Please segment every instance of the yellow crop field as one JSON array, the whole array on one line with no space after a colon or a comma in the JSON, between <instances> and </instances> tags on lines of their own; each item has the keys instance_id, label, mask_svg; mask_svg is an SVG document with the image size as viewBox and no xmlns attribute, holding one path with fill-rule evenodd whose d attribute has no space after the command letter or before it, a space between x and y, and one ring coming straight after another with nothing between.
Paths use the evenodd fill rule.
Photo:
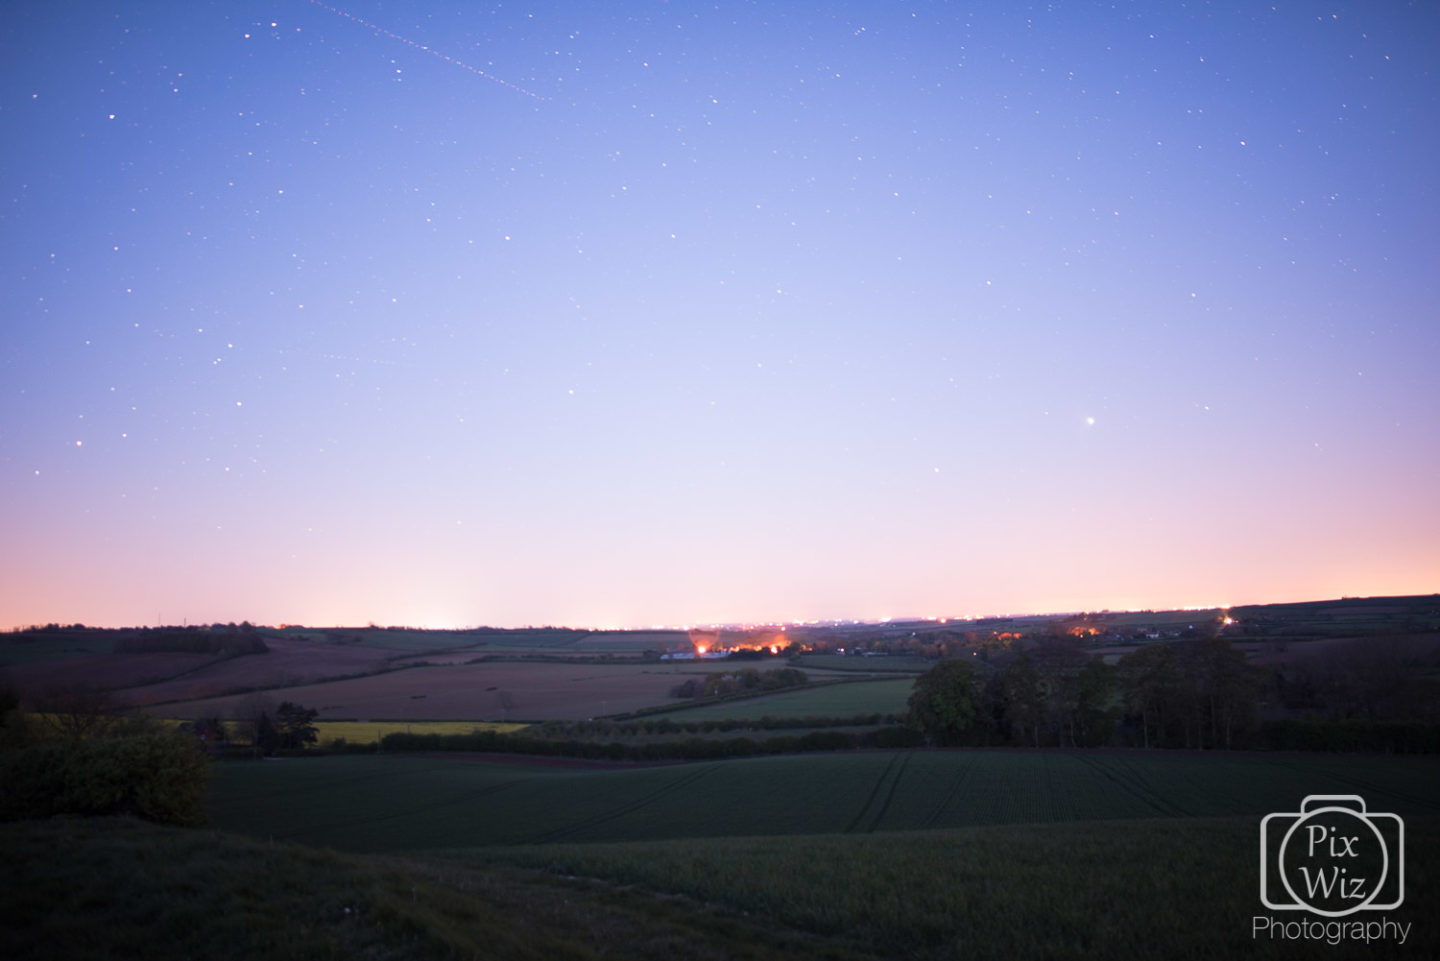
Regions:
<instances>
[{"instance_id":1,"label":"yellow crop field","mask_svg":"<svg viewBox=\"0 0 1440 961\"><path fill-rule=\"evenodd\" d=\"M349 743L377 743L384 735L395 732L422 734L467 734L476 730L509 733L526 728L526 724L474 721L322 721L315 722L318 734L318 743L322 746L335 739L342 738Z\"/></svg>"}]
</instances>

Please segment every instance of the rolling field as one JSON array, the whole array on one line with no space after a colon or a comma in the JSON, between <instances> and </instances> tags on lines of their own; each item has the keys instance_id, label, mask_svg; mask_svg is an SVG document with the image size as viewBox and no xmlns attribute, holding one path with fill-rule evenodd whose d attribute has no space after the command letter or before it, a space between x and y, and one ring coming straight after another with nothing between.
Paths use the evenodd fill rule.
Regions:
<instances>
[{"instance_id":1,"label":"rolling field","mask_svg":"<svg viewBox=\"0 0 1440 961\"><path fill-rule=\"evenodd\" d=\"M215 831L167 828L124 817L0 823L0 956L12 961L251 959L405 961L484 958L488 961L597 961L602 957L657 961L691 958L697 961L860 961L877 957L843 938L818 936L681 897L633 897L632 889L495 865L477 869L450 862L369 858L240 837Z\"/></svg>"},{"instance_id":2,"label":"rolling field","mask_svg":"<svg viewBox=\"0 0 1440 961\"><path fill-rule=\"evenodd\" d=\"M690 644L689 633L678 631L616 631L588 634L578 639L573 646L576 651L587 653L622 652L636 653L651 650L688 649Z\"/></svg>"},{"instance_id":3,"label":"rolling field","mask_svg":"<svg viewBox=\"0 0 1440 961\"><path fill-rule=\"evenodd\" d=\"M691 673L704 673L703 667L624 664L500 662L427 666L362 677L289 687L271 692L275 700L290 700L319 710L321 719L500 720L577 720L632 711L673 701L669 691ZM154 707L154 713L177 717L229 716L243 695L172 703Z\"/></svg>"},{"instance_id":4,"label":"rolling field","mask_svg":"<svg viewBox=\"0 0 1440 961\"><path fill-rule=\"evenodd\" d=\"M799 658L798 668L808 671L815 669L864 673L903 673L920 674L934 666L935 660L915 656L901 655L878 657L871 657L831 654L805 654Z\"/></svg>"},{"instance_id":5,"label":"rolling field","mask_svg":"<svg viewBox=\"0 0 1440 961\"><path fill-rule=\"evenodd\" d=\"M389 657L384 651L352 645L270 638L268 653L231 657L215 654L165 652L79 654L57 659L32 661L6 669L11 682L22 690L40 692L55 686L92 685L111 691L116 704L142 706L171 701L211 697L225 691L275 687L326 678L383 670Z\"/></svg>"},{"instance_id":6,"label":"rolling field","mask_svg":"<svg viewBox=\"0 0 1440 961\"><path fill-rule=\"evenodd\" d=\"M797 718L818 717L845 718L873 714L904 714L907 709L907 701L914 684L913 677L826 685L650 715L646 718L670 717L677 721L730 719L743 720L757 720L767 716L775 718Z\"/></svg>"},{"instance_id":7,"label":"rolling field","mask_svg":"<svg viewBox=\"0 0 1440 961\"><path fill-rule=\"evenodd\" d=\"M326 643L333 640L345 644L404 653L432 653L450 650L469 650L476 653L491 651L533 650L538 651L564 650L572 647L584 632L567 630L530 630L502 631L493 629L447 630L393 629L380 627L342 628L327 629L288 628L283 631L285 636L305 638L309 643Z\"/></svg>"},{"instance_id":8,"label":"rolling field","mask_svg":"<svg viewBox=\"0 0 1440 961\"><path fill-rule=\"evenodd\" d=\"M648 841L686 838L886 832L1012 824L1130 819L1249 816L1292 809L1307 794L1364 794L1373 809L1419 816L1440 816L1440 772L1433 759L1318 755L1298 756L972 751L921 751L800 755L608 770L572 770L441 757L341 757L216 764L209 806L217 828L315 845L373 852L564 842Z\"/></svg>"},{"instance_id":9,"label":"rolling field","mask_svg":"<svg viewBox=\"0 0 1440 961\"><path fill-rule=\"evenodd\" d=\"M1440 952L1440 927L1429 919L1430 894L1440 879L1440 772L1433 758L984 751L916 751L787 756L651 767L583 771L442 757L352 757L217 765L210 806L216 828L276 841L404 857L431 881L527 870L566 886L565 904L583 905L599 891L617 895L631 908L656 902L718 910L763 930L821 939L819 951L922 959L1144 957L1185 958L1297 958L1314 956L1314 944L1251 939L1251 919L1258 911L1256 850L1261 816L1296 809L1305 794L1363 794L1372 810L1399 813L1405 820L1409 903L1389 916L1414 928L1403 952L1362 944L1326 945L1325 957L1423 957ZM745 945L731 943L721 954L743 957Z\"/></svg>"},{"instance_id":10,"label":"rolling field","mask_svg":"<svg viewBox=\"0 0 1440 961\"><path fill-rule=\"evenodd\" d=\"M1433 901L1414 898L1389 917L1412 926L1405 945L1284 943L1252 939L1251 919L1261 911L1257 878L1258 816L1245 817L1104 821L978 827L896 834L706 839L661 842L493 848L445 855L465 865L539 868L558 876L591 878L689 898L820 935L843 936L896 958L1181 958L1434 957L1440 949L1440 926L1433 921ZM1407 884L1412 892L1433 891L1440 880L1440 817L1409 818Z\"/></svg>"}]
</instances>

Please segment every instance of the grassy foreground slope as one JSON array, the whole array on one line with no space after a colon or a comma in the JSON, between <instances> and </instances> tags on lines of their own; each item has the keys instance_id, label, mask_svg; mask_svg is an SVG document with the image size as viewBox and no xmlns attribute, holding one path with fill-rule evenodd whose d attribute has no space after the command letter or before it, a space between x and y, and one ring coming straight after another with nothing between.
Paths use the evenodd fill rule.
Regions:
<instances>
[{"instance_id":1,"label":"grassy foreground slope","mask_svg":"<svg viewBox=\"0 0 1440 961\"><path fill-rule=\"evenodd\" d=\"M165 828L127 819L61 820L0 824L0 956L12 961L115 959L394 959L475 958L534 961L619 957L671 961L675 958L843 959L867 956L841 940L794 931L678 897L637 896L622 887L497 866L477 870L460 865L366 858L281 844L273 845L213 831Z\"/></svg>"},{"instance_id":2,"label":"grassy foreground slope","mask_svg":"<svg viewBox=\"0 0 1440 961\"><path fill-rule=\"evenodd\" d=\"M970 751L912 751L774 756L640 768L578 770L473 761L453 756L353 756L220 764L213 771L210 812L217 828L355 851L386 852L496 845L919 830L1002 824L1157 818L1253 816L1294 809L1306 794L1362 794L1374 810L1410 815L1440 815L1440 768L1432 758L1318 755L1279 757L1257 754Z\"/></svg>"},{"instance_id":3,"label":"grassy foreground slope","mask_svg":"<svg viewBox=\"0 0 1440 961\"><path fill-rule=\"evenodd\" d=\"M1431 957L1440 956L1440 926L1433 918L1433 893L1440 882L1440 818L1426 817L1408 821L1406 886L1415 896L1388 917L1411 926L1405 945L1274 942L1252 938L1252 917L1265 913L1258 899L1256 818L1136 820L980 827L954 830L865 835L706 839L647 843L510 847L450 854L462 864L524 866L680 894L818 934L849 937L896 958L1166 958Z\"/></svg>"},{"instance_id":4,"label":"grassy foreground slope","mask_svg":"<svg viewBox=\"0 0 1440 961\"><path fill-rule=\"evenodd\" d=\"M647 768L580 770L436 757L334 757L216 765L210 808L219 829L165 829L126 820L58 820L0 825L0 958L176 958L912 958L1287 958L1316 956L1317 943L1256 940L1258 825L1263 812L1294 810L1308 793L1361 793L1373 809L1406 818L1406 904L1385 916L1408 927L1406 945L1323 944L1326 958L1440 957L1440 927L1431 916L1440 873L1440 795L1433 758L972 751L777 756ZM287 837L352 853L288 844Z\"/></svg>"}]
</instances>

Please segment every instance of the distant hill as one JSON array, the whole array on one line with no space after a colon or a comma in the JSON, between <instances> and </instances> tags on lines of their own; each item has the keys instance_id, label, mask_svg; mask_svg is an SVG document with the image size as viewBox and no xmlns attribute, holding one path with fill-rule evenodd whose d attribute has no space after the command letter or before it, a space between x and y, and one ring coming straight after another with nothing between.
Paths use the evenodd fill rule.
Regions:
<instances>
[{"instance_id":1,"label":"distant hill","mask_svg":"<svg viewBox=\"0 0 1440 961\"><path fill-rule=\"evenodd\" d=\"M118 654L161 653L184 653L223 654L232 656L268 653L269 648L263 639L254 633L239 631L218 632L195 630L160 629L122 638L115 642L114 651Z\"/></svg>"}]
</instances>

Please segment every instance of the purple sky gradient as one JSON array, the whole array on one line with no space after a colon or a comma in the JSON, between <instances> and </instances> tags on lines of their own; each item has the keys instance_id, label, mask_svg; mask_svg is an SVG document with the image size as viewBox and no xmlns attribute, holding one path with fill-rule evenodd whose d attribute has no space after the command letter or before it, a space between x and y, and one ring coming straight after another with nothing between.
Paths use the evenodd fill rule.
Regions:
<instances>
[{"instance_id":1,"label":"purple sky gradient","mask_svg":"<svg viewBox=\"0 0 1440 961\"><path fill-rule=\"evenodd\" d=\"M582 4L358 1L333 8L299 0L65 6L24 0L6 6L0 107L0 626L59 621L114 625L194 621L614 626L1175 606L1440 591L1440 10L1423 2L1229 7L1196 4L692 3Z\"/></svg>"}]
</instances>

